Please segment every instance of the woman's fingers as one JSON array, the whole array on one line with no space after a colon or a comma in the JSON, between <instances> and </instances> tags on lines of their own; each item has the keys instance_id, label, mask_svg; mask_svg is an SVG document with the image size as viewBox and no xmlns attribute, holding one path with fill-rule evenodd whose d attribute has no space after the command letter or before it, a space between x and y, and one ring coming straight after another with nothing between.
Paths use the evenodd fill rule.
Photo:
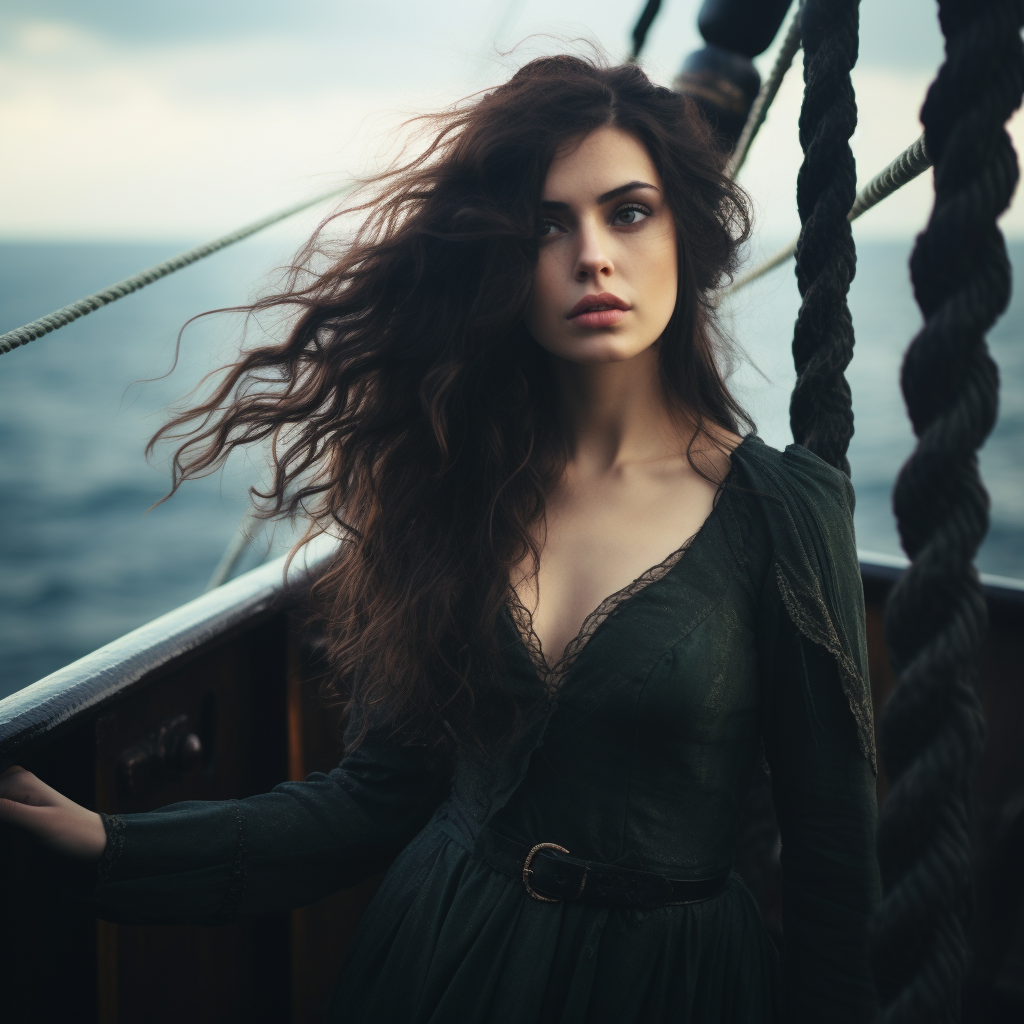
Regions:
<instances>
[{"instance_id":1,"label":"woman's fingers","mask_svg":"<svg viewBox=\"0 0 1024 1024\"><path fill-rule=\"evenodd\" d=\"M44 805L61 796L30 772L18 766L13 766L0 775L0 798L25 804Z\"/></svg>"},{"instance_id":2,"label":"woman's fingers","mask_svg":"<svg viewBox=\"0 0 1024 1024\"><path fill-rule=\"evenodd\" d=\"M29 828L32 820L32 814L35 808L18 800L4 797L0 797L0 821Z\"/></svg>"},{"instance_id":3,"label":"woman's fingers","mask_svg":"<svg viewBox=\"0 0 1024 1024\"><path fill-rule=\"evenodd\" d=\"M20 766L15 765L8 768L0 774L0 796L13 786L18 784L22 776L31 775L28 771Z\"/></svg>"}]
</instances>

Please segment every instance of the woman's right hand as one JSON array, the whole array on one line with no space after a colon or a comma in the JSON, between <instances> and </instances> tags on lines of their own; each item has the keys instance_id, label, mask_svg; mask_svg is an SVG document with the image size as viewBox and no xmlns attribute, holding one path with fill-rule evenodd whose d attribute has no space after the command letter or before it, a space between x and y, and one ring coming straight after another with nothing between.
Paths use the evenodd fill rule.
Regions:
<instances>
[{"instance_id":1,"label":"woman's right hand","mask_svg":"<svg viewBox=\"0 0 1024 1024\"><path fill-rule=\"evenodd\" d=\"M30 772L18 766L12 766L0 775L0 822L16 825L24 828L42 843L65 855L81 859L98 861L107 845L106 833L99 814L82 807L44 783Z\"/></svg>"}]
</instances>

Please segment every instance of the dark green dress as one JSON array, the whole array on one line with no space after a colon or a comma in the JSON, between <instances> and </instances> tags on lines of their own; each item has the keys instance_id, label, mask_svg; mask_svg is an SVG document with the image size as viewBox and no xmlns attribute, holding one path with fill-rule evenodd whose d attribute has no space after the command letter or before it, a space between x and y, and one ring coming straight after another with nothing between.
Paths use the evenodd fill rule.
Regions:
<instances>
[{"instance_id":1,"label":"dark green dress","mask_svg":"<svg viewBox=\"0 0 1024 1024\"><path fill-rule=\"evenodd\" d=\"M362 921L328 1009L329 1022L636 1024L868 1021L875 1015L865 949L865 925L877 901L873 752L863 627L863 602L852 528L853 493L846 478L797 445L779 453L751 436L734 451L732 472L710 517L683 553L647 573L589 619L535 729L496 765L465 760L451 782L431 775L420 752L372 734L337 770L237 802L179 804L148 814L105 818L109 839L94 900L102 917L134 923L219 922L303 905L394 863ZM479 842L484 828L527 845L554 842L579 857L699 880L729 870L735 853L742 808L762 751L768 763L782 836L784 956L781 963L750 894L734 875L719 896L696 903L647 910L534 900L520 878L496 867ZM510 612L502 626L507 668L525 688L543 689L539 667Z\"/></svg>"}]
</instances>

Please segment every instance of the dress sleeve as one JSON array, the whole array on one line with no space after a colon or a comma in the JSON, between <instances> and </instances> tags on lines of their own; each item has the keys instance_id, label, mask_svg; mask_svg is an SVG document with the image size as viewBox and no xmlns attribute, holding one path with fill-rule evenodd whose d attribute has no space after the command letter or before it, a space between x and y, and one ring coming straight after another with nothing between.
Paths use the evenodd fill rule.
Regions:
<instances>
[{"instance_id":1,"label":"dress sleeve","mask_svg":"<svg viewBox=\"0 0 1024 1024\"><path fill-rule=\"evenodd\" d=\"M303 782L287 782L262 795L231 801L193 801L174 804L148 813L104 817L108 840L90 902L99 916L116 922L142 924L220 924L245 916L272 913L303 906L335 890L355 884L382 869L416 835L445 796L445 781L427 768L422 748L404 747L372 733L330 774L314 773Z\"/></svg>"},{"instance_id":2,"label":"dress sleeve","mask_svg":"<svg viewBox=\"0 0 1024 1024\"><path fill-rule=\"evenodd\" d=\"M771 771L773 795L782 839L782 916L786 1019L791 1024L819 1024L824 1021L863 1024L876 1018L876 1005L867 957L867 928L880 896L875 846L877 808L874 772L858 738L858 726L845 694L834 654L799 631L777 596L766 598L766 670L769 684L766 698L765 751Z\"/></svg>"}]
</instances>

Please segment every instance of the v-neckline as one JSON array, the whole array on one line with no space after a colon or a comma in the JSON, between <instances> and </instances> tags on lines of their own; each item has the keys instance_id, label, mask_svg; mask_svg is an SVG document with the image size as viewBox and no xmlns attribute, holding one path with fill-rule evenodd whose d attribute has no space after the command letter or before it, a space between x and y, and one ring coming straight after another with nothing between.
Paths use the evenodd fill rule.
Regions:
<instances>
[{"instance_id":1,"label":"v-neckline","mask_svg":"<svg viewBox=\"0 0 1024 1024\"><path fill-rule=\"evenodd\" d=\"M577 633L566 645L560 657L553 664L549 664L544 654L541 640L534 627L532 615L513 589L507 605L516 633L549 697L558 691L582 652L602 624L637 593L666 576L678 563L704 527L703 523L699 530L662 561L644 571L640 576L602 600L598 606L585 617ZM711 518L714 508L705 521Z\"/></svg>"},{"instance_id":2,"label":"v-neckline","mask_svg":"<svg viewBox=\"0 0 1024 1024\"><path fill-rule=\"evenodd\" d=\"M560 689L588 643L604 623L634 596L669 574L713 519L725 495L726 485L736 468L733 461L716 494L712 508L697 531L660 562L646 570L632 581L602 600L597 607L585 617L577 633L566 645L561 655L554 664L549 664L544 656L542 644L533 623L533 617L512 587L506 605L516 634L548 696L553 697ZM746 441L745 436L730 454L730 459Z\"/></svg>"}]
</instances>

